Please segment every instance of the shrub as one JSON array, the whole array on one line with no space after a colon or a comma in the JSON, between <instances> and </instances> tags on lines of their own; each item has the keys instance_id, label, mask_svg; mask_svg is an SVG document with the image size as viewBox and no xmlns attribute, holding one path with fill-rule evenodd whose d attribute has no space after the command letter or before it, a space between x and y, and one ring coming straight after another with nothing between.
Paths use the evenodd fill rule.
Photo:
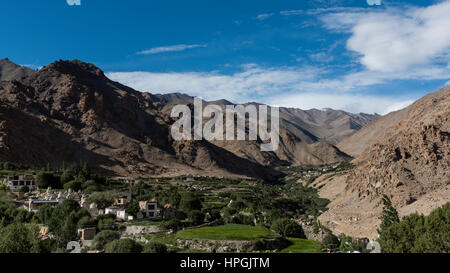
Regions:
<instances>
[{"instance_id":1,"label":"shrub","mask_svg":"<svg viewBox=\"0 0 450 273\"><path fill-rule=\"evenodd\" d=\"M127 208L126 208L125 212L129 215L136 216L140 210L139 206L137 205L133 205L135 206L130 206Z\"/></svg>"},{"instance_id":2,"label":"shrub","mask_svg":"<svg viewBox=\"0 0 450 273\"><path fill-rule=\"evenodd\" d=\"M59 177L50 172L48 172L40 171L36 178L36 184L41 188L46 188L50 187L55 188L61 188L61 184L60 179Z\"/></svg>"},{"instance_id":3,"label":"shrub","mask_svg":"<svg viewBox=\"0 0 450 273\"><path fill-rule=\"evenodd\" d=\"M30 189L28 186L24 186L18 191L23 193L27 193L31 190Z\"/></svg>"},{"instance_id":4,"label":"shrub","mask_svg":"<svg viewBox=\"0 0 450 273\"><path fill-rule=\"evenodd\" d=\"M101 218L98 220L97 227L100 230L110 230L114 228L114 223L115 223L114 219L110 218Z\"/></svg>"},{"instance_id":5,"label":"shrub","mask_svg":"<svg viewBox=\"0 0 450 273\"><path fill-rule=\"evenodd\" d=\"M146 244L143 249L142 253L167 253L167 249L166 245L165 245L161 243L156 242L153 242Z\"/></svg>"},{"instance_id":6,"label":"shrub","mask_svg":"<svg viewBox=\"0 0 450 273\"><path fill-rule=\"evenodd\" d=\"M198 225L204 223L205 215L205 214L198 210L192 210L194 211L190 211L188 215L189 215L189 220L193 223L191 224Z\"/></svg>"},{"instance_id":7,"label":"shrub","mask_svg":"<svg viewBox=\"0 0 450 273\"><path fill-rule=\"evenodd\" d=\"M142 249L142 246L133 240L131 239L118 239L120 240L115 240L110 243L107 244L105 248L105 252L108 253L141 253Z\"/></svg>"},{"instance_id":8,"label":"shrub","mask_svg":"<svg viewBox=\"0 0 450 273\"><path fill-rule=\"evenodd\" d=\"M78 228L81 228L92 227L96 226L96 224L95 220L88 216L83 216L78 222Z\"/></svg>"},{"instance_id":9,"label":"shrub","mask_svg":"<svg viewBox=\"0 0 450 273\"><path fill-rule=\"evenodd\" d=\"M16 223L7 226L7 227L0 229L0 253L39 253L39 244L40 240L38 236L38 231L37 226L31 226L27 224L20 223Z\"/></svg>"},{"instance_id":10,"label":"shrub","mask_svg":"<svg viewBox=\"0 0 450 273\"><path fill-rule=\"evenodd\" d=\"M337 248L340 244L340 242L338 237L331 233L328 233L325 237L322 243L325 246L327 246L331 244L336 246Z\"/></svg>"},{"instance_id":11,"label":"shrub","mask_svg":"<svg viewBox=\"0 0 450 273\"><path fill-rule=\"evenodd\" d=\"M285 238L281 237L282 238L270 239L259 239L253 242L253 250L259 251L268 250L274 250L279 249L277 250L283 249L293 244L291 242Z\"/></svg>"},{"instance_id":12,"label":"shrub","mask_svg":"<svg viewBox=\"0 0 450 273\"><path fill-rule=\"evenodd\" d=\"M78 191L82 189L82 182L77 180L76 180L69 182L65 184L64 184L63 188L66 190L71 189L74 191Z\"/></svg>"},{"instance_id":13,"label":"shrub","mask_svg":"<svg viewBox=\"0 0 450 273\"><path fill-rule=\"evenodd\" d=\"M118 232L110 230L106 230L98 233L94 238L93 245L95 249L100 250L104 249L105 245L115 240L116 240L120 239L120 235Z\"/></svg>"},{"instance_id":14,"label":"shrub","mask_svg":"<svg viewBox=\"0 0 450 273\"><path fill-rule=\"evenodd\" d=\"M282 218L275 221L272 226L272 229L283 237L285 237L306 238L306 237L303 230L301 226L294 221L286 218Z\"/></svg>"},{"instance_id":15,"label":"shrub","mask_svg":"<svg viewBox=\"0 0 450 273\"><path fill-rule=\"evenodd\" d=\"M173 219L164 223L162 226L167 229L171 229L175 232L184 227L184 223L177 219Z\"/></svg>"}]
</instances>

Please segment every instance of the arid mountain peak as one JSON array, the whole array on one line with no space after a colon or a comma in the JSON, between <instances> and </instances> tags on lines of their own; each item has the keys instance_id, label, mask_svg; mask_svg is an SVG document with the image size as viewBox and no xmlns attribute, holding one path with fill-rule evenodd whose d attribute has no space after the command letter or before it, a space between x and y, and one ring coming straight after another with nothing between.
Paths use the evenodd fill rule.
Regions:
<instances>
[{"instance_id":1,"label":"arid mountain peak","mask_svg":"<svg viewBox=\"0 0 450 273\"><path fill-rule=\"evenodd\" d=\"M7 58L5 58L0 60L0 81L6 81L17 80L29 75L35 72L31 69L21 66L18 65L12 62Z\"/></svg>"}]
</instances>

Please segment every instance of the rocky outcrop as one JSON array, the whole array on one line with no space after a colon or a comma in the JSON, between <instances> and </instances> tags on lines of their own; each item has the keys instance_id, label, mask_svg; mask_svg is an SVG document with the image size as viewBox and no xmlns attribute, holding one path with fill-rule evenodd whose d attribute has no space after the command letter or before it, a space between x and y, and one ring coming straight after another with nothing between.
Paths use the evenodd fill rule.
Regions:
<instances>
[{"instance_id":1,"label":"rocky outcrop","mask_svg":"<svg viewBox=\"0 0 450 273\"><path fill-rule=\"evenodd\" d=\"M383 137L362 154L359 159L361 163L349 174L347 181L347 190L356 191L361 199L367 198L374 199L384 194L390 196L394 204L400 207L413 203L424 194L450 184L450 87L439 91L439 96L432 96L426 97L414 104L409 113L403 120L386 132Z\"/></svg>"},{"instance_id":2,"label":"rocky outcrop","mask_svg":"<svg viewBox=\"0 0 450 273\"><path fill-rule=\"evenodd\" d=\"M18 65L12 62L8 59L4 59L0 59L0 81L6 81L17 80L27 76L33 73L34 71L28 68L21 66Z\"/></svg>"},{"instance_id":3,"label":"rocky outcrop","mask_svg":"<svg viewBox=\"0 0 450 273\"><path fill-rule=\"evenodd\" d=\"M320 196L331 200L328 210L319 217L320 222L338 234L343 233L358 237L376 238L382 210L381 197L385 194L390 198L401 216L416 212L426 214L450 201L449 189L450 185L450 86L424 97L405 109L390 115L389 120L385 117L380 118L354 135L380 136L353 161L357 166L346 174L329 178L324 176L316 180L313 185L319 189ZM380 132L367 133L368 129L386 128Z\"/></svg>"}]
</instances>

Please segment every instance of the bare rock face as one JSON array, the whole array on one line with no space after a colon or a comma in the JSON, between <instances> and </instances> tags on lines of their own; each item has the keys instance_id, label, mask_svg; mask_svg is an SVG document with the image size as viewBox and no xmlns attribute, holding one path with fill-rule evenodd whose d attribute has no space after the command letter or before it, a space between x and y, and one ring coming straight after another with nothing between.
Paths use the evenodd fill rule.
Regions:
<instances>
[{"instance_id":1,"label":"bare rock face","mask_svg":"<svg viewBox=\"0 0 450 273\"><path fill-rule=\"evenodd\" d=\"M426 193L437 189L450 183L450 87L439 91L439 96L428 96L413 104L406 118L385 133L384 137L363 153L359 159L362 161L348 177L347 190L356 191L361 198L376 198L383 194L389 195L397 206L404 206L410 204Z\"/></svg>"},{"instance_id":2,"label":"bare rock face","mask_svg":"<svg viewBox=\"0 0 450 273\"><path fill-rule=\"evenodd\" d=\"M323 177L314 182L319 191L320 197L331 199L329 209L319 217L320 221L337 233L345 233L353 236L375 238L382 209L381 198L385 193L390 198L402 217L415 212L426 214L450 201L450 87L446 87L424 97L405 109L380 118L370 124L350 138L353 139L356 135L367 136L380 136L354 160L356 167L348 173L342 176L329 178ZM367 129L377 129L381 131L368 133Z\"/></svg>"},{"instance_id":3,"label":"bare rock face","mask_svg":"<svg viewBox=\"0 0 450 273\"><path fill-rule=\"evenodd\" d=\"M8 59L1 59L0 62L0 81L4 81L17 80L27 76L33 73L34 71L28 68L20 66L16 64L15 64Z\"/></svg>"}]
</instances>

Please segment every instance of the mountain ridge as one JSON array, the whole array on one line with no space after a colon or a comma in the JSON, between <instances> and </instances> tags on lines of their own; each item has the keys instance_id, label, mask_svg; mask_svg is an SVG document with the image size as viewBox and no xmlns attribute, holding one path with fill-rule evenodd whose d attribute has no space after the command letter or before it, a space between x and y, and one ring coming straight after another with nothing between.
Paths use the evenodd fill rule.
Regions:
<instances>
[{"instance_id":1,"label":"mountain ridge","mask_svg":"<svg viewBox=\"0 0 450 273\"><path fill-rule=\"evenodd\" d=\"M48 163L56 165L62 162L83 160L109 174L125 176L160 175L173 175L187 173L222 176L241 176L271 179L280 174L271 167L279 165L322 164L352 160L349 156L301 126L289 128L282 125L280 130L281 150L274 152L261 152L259 148L261 141L191 141L175 142L170 135L170 127L174 121L168 113L172 104L169 100L180 102L188 97L184 94L155 95L140 92L107 78L102 70L92 64L77 60L69 61L58 60L22 78L0 82L0 99L3 113L0 144L0 159L40 165ZM284 121L291 118L289 111L281 112ZM28 130L19 130L16 124L28 124ZM333 121L332 116L330 121L325 118L319 118L324 123ZM335 112L341 114L347 118L352 116L343 112ZM230 103L223 99L212 103ZM33 146L26 143L27 138L32 139ZM50 141L51 135L61 136ZM310 122L312 128L319 127ZM35 128L39 128L39 132L34 132ZM39 147L38 143L46 143ZM53 148L45 150L46 146Z\"/></svg>"}]
</instances>

